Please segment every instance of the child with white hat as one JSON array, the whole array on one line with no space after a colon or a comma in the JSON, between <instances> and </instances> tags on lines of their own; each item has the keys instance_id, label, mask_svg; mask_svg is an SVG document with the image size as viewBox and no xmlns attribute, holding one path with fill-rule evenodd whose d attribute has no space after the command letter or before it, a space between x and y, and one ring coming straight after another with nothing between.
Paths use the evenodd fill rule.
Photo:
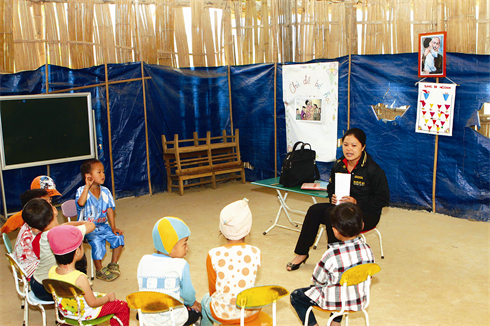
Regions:
<instances>
[{"instance_id":1,"label":"child with white hat","mask_svg":"<svg viewBox=\"0 0 490 326\"><path fill-rule=\"evenodd\" d=\"M174 321L177 326L196 324L201 315L201 305L196 300L195 296L196 292L191 282L189 265L184 257L187 253L188 247L187 242L191 232L187 225L180 219L176 217L165 217L157 221L153 228L152 234L154 246L157 252L151 255L144 255L140 261L137 272L139 291L152 291L161 292L170 295L184 303L185 307L179 308L173 310ZM139 316L144 325L166 325L171 323L171 317L168 311L160 314L143 314Z\"/></svg>"},{"instance_id":2,"label":"child with white hat","mask_svg":"<svg viewBox=\"0 0 490 326\"><path fill-rule=\"evenodd\" d=\"M261 263L261 253L259 249L244 242L245 237L250 233L252 222L252 215L246 198L227 205L221 212L219 229L227 240L227 244L210 250L207 257L206 265L208 277L209 292L202 298L202 317L201 326L211 326L215 323L222 324L240 323L240 310L236 306L236 297L239 292L254 286L258 268ZM254 320L260 310L245 310L245 323Z\"/></svg>"}]
</instances>

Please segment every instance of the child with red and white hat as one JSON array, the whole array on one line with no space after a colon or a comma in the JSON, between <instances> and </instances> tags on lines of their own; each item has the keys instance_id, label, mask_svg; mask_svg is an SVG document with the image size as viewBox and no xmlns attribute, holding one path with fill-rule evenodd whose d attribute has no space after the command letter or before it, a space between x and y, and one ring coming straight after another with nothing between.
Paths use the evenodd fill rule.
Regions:
<instances>
[{"instance_id":1,"label":"child with red and white hat","mask_svg":"<svg viewBox=\"0 0 490 326\"><path fill-rule=\"evenodd\" d=\"M58 196L62 195L56 190L56 186L52 178L48 176L42 175L37 177L32 181L30 189L43 189L47 191L48 195L46 199L51 204L51 197ZM3 225L1 229L1 233L9 233L23 226L25 221L22 218L22 211L20 211L8 218L7 222ZM31 198L36 198L35 196Z\"/></svg>"}]
</instances>

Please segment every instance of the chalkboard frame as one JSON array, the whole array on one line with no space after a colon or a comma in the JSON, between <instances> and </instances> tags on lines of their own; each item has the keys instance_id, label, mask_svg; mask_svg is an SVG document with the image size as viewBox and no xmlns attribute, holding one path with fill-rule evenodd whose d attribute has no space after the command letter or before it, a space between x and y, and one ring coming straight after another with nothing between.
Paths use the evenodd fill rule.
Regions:
<instances>
[{"instance_id":1,"label":"chalkboard frame","mask_svg":"<svg viewBox=\"0 0 490 326\"><path fill-rule=\"evenodd\" d=\"M7 170L46 165L90 159L95 157L94 131L92 109L91 93L64 93L60 94L49 94L6 96L0 96L0 144L1 166L2 170Z\"/></svg>"}]
</instances>

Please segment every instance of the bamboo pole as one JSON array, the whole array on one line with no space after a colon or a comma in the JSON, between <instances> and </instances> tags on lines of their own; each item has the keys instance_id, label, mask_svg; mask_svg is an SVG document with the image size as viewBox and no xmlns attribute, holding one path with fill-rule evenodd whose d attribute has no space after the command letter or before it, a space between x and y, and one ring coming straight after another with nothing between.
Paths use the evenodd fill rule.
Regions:
<instances>
[{"instance_id":1,"label":"bamboo pole","mask_svg":"<svg viewBox=\"0 0 490 326\"><path fill-rule=\"evenodd\" d=\"M125 83L137 81L141 81L141 78L135 78L131 79L121 80L105 82L101 83L82 86L69 88L61 90L58 90L50 92L52 94L59 93L63 93L71 91L87 89L97 87L102 87L106 85L106 84L111 85L122 83ZM151 77L144 77L143 80L147 80L151 79Z\"/></svg>"},{"instance_id":2,"label":"bamboo pole","mask_svg":"<svg viewBox=\"0 0 490 326\"><path fill-rule=\"evenodd\" d=\"M277 62L275 62L274 65L274 168L275 172L274 177L277 177L277 104L276 100L277 90Z\"/></svg>"},{"instance_id":3,"label":"bamboo pole","mask_svg":"<svg viewBox=\"0 0 490 326\"><path fill-rule=\"evenodd\" d=\"M232 99L231 80L231 69L229 64L227 67L227 69L229 94L229 98L230 114L230 122L231 134L233 137L234 133L233 117L232 112Z\"/></svg>"},{"instance_id":4,"label":"bamboo pole","mask_svg":"<svg viewBox=\"0 0 490 326\"><path fill-rule=\"evenodd\" d=\"M152 195L151 175L150 164L149 150L148 131L147 114L146 99L146 95L144 75L144 57L142 49L141 51L142 43L141 40L139 43L140 47L141 81L142 85L143 97L144 121L145 125L145 139L146 151L147 167L147 171L148 183L150 195ZM135 5L138 10L141 9L137 2ZM137 22L142 23L138 18Z\"/></svg>"},{"instance_id":5,"label":"bamboo pole","mask_svg":"<svg viewBox=\"0 0 490 326\"><path fill-rule=\"evenodd\" d=\"M111 174L112 194L114 199L116 199L115 187L114 174L113 156L112 151L112 140L111 127L110 108L109 93L109 89L108 70L107 63L108 62L104 63L105 77L106 102L107 109L108 131L109 150L110 164Z\"/></svg>"},{"instance_id":6,"label":"bamboo pole","mask_svg":"<svg viewBox=\"0 0 490 326\"><path fill-rule=\"evenodd\" d=\"M438 150L438 136L436 133L435 138L434 158L433 169L433 175L432 196L432 206L433 204L432 211L434 213L436 213L436 191L437 171ZM439 83L439 78L436 78L436 83Z\"/></svg>"}]
</instances>

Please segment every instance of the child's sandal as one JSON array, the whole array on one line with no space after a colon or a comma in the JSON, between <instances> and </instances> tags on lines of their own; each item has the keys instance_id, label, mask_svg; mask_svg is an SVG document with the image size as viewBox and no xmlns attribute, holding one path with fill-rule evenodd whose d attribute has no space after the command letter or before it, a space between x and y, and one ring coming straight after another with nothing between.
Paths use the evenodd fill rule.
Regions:
<instances>
[{"instance_id":1,"label":"child's sandal","mask_svg":"<svg viewBox=\"0 0 490 326\"><path fill-rule=\"evenodd\" d=\"M116 263L109 263L107 267L107 268L110 272L120 274L120 272L119 265Z\"/></svg>"},{"instance_id":2,"label":"child's sandal","mask_svg":"<svg viewBox=\"0 0 490 326\"><path fill-rule=\"evenodd\" d=\"M96 272L96 278L101 280L110 282L113 281L119 277L119 274L113 273L106 267L105 267L101 269L102 270Z\"/></svg>"}]
</instances>

